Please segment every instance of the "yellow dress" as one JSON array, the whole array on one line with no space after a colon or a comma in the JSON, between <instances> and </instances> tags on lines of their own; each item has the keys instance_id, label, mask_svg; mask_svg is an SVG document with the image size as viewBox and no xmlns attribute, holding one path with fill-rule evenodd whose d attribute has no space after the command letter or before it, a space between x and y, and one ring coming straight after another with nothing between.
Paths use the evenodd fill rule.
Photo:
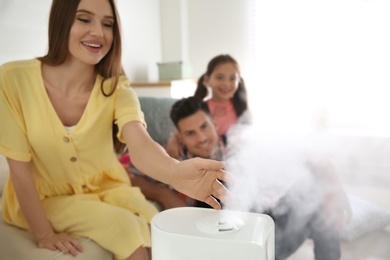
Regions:
<instances>
[{"instance_id":1,"label":"yellow dress","mask_svg":"<svg viewBox=\"0 0 390 260\"><path fill-rule=\"evenodd\" d=\"M43 84L40 61L34 59L3 64L0 69L0 153L12 159L25 162L31 162L33 177L46 214L53 227L57 231L90 238L106 249L110 251L119 259L126 258L139 246L150 246L151 242L148 224L157 211L153 205L148 202L137 187L132 187L124 169L117 159L113 150L112 131L112 123L116 122L120 130L129 121L140 121L145 125L144 117L139 102L126 77L120 77L118 88L112 96L106 98L101 91L102 76L98 76L83 115L77 125L69 133L65 130L52 105ZM28 226L17 201L12 183L9 179L3 193L2 208L5 220L9 223L27 230ZM108 79L104 87L111 86ZM122 140L121 130L117 137Z\"/></svg>"}]
</instances>

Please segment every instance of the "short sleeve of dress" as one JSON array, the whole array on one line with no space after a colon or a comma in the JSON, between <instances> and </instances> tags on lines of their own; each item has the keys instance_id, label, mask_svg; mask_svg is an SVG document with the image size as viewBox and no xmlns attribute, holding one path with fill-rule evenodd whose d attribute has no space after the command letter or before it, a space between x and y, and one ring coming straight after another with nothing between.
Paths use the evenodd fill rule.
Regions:
<instances>
[{"instance_id":1,"label":"short sleeve of dress","mask_svg":"<svg viewBox=\"0 0 390 260\"><path fill-rule=\"evenodd\" d=\"M119 84L117 89L115 93L115 122L117 125L119 130L118 133L118 138L121 142L125 142L123 138L122 131L124 125L129 122L134 121L138 121L142 123L146 128L146 125L143 112L141 110L140 104L137 96L133 89L130 86L129 82L125 77L121 77L118 84Z\"/></svg>"},{"instance_id":2,"label":"short sleeve of dress","mask_svg":"<svg viewBox=\"0 0 390 260\"><path fill-rule=\"evenodd\" d=\"M23 111L20 102L20 91L19 84L23 84L23 77L19 77L17 70L10 64L5 64L0 67L0 145L0 154L15 160L24 161L26 162L31 160L31 155L28 143L23 115Z\"/></svg>"}]
</instances>

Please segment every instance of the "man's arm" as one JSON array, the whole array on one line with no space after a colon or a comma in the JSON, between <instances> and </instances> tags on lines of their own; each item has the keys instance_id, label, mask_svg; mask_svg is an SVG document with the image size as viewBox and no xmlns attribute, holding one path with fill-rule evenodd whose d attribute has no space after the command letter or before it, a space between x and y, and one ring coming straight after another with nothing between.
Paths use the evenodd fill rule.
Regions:
<instances>
[{"instance_id":1,"label":"man's arm","mask_svg":"<svg viewBox=\"0 0 390 260\"><path fill-rule=\"evenodd\" d=\"M132 185L140 188L145 197L149 200L156 202L161 205L162 209L163 210L178 207L185 207L186 203L179 197L177 192L171 189L167 186L163 184L152 182L141 176L136 176L131 178Z\"/></svg>"}]
</instances>

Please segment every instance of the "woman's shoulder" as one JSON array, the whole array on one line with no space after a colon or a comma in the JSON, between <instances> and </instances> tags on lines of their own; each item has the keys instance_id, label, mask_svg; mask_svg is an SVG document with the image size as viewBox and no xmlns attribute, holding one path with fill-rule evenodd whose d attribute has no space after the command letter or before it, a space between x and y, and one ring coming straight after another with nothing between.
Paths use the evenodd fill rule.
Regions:
<instances>
[{"instance_id":1,"label":"woman's shoulder","mask_svg":"<svg viewBox=\"0 0 390 260\"><path fill-rule=\"evenodd\" d=\"M31 68L38 68L40 64L40 61L37 59L28 59L26 60L21 60L9 61L1 65L0 68L3 71L16 71L25 70Z\"/></svg>"},{"instance_id":2,"label":"woman's shoulder","mask_svg":"<svg viewBox=\"0 0 390 260\"><path fill-rule=\"evenodd\" d=\"M41 75L40 70L40 61L36 59L32 59L30 60L26 60L12 61L5 63L0 66L0 84L4 89L7 85L12 87L12 89L16 89L15 85L16 86L30 86L34 82L39 79ZM24 84L27 82L29 84Z\"/></svg>"},{"instance_id":3,"label":"woman's shoulder","mask_svg":"<svg viewBox=\"0 0 390 260\"><path fill-rule=\"evenodd\" d=\"M123 75L122 75L118 77L118 79L116 89L123 89L130 88L130 82L127 76ZM104 79L103 76L99 75L98 74L97 80L100 82L104 80L103 85L104 83L104 88L108 88L106 89L109 90L113 84L114 78L108 78Z\"/></svg>"},{"instance_id":4,"label":"woman's shoulder","mask_svg":"<svg viewBox=\"0 0 390 260\"><path fill-rule=\"evenodd\" d=\"M130 82L129 78L125 75L121 75L120 77L119 75L118 82L118 87L121 88L130 88Z\"/></svg>"},{"instance_id":5,"label":"woman's shoulder","mask_svg":"<svg viewBox=\"0 0 390 260\"><path fill-rule=\"evenodd\" d=\"M114 100L133 100L137 99L137 96L135 92L131 86L130 81L127 76L124 75L120 75L118 79L115 90L112 96ZM108 90L111 88L114 78L109 78L111 79L107 79L104 83L104 85Z\"/></svg>"},{"instance_id":6,"label":"woman's shoulder","mask_svg":"<svg viewBox=\"0 0 390 260\"><path fill-rule=\"evenodd\" d=\"M117 87L115 93L117 95L123 95L125 93L131 93L132 95L133 89L131 87L130 81L127 76L121 75L118 79Z\"/></svg>"},{"instance_id":7,"label":"woman's shoulder","mask_svg":"<svg viewBox=\"0 0 390 260\"><path fill-rule=\"evenodd\" d=\"M123 92L129 92L130 87L130 83L128 78L124 75L119 76L116 82L115 81L115 78L104 78L102 75L98 74L96 80L96 84L102 88L103 92L106 93L111 93L113 86L114 82L115 82L115 90L113 94L114 95L110 95L111 97L115 97L119 95L122 95Z\"/></svg>"}]
</instances>

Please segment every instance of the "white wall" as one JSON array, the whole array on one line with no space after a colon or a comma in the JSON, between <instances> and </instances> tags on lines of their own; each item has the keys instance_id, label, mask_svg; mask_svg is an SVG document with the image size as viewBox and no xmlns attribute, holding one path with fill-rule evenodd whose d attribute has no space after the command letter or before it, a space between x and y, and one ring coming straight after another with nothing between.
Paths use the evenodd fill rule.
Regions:
<instances>
[{"instance_id":1,"label":"white wall","mask_svg":"<svg viewBox=\"0 0 390 260\"><path fill-rule=\"evenodd\" d=\"M179 61L189 61L188 50L188 29L187 0L161 0L161 7L160 5L161 18L160 22L161 30L162 61L166 62Z\"/></svg>"},{"instance_id":2,"label":"white wall","mask_svg":"<svg viewBox=\"0 0 390 260\"><path fill-rule=\"evenodd\" d=\"M205 72L208 61L213 57L220 54L225 53L231 54L239 62L244 78L247 74L249 59L249 18L250 0L198 0L194 1L189 1L188 5L189 33L189 55L193 65L194 76L198 77Z\"/></svg>"},{"instance_id":3,"label":"white wall","mask_svg":"<svg viewBox=\"0 0 390 260\"><path fill-rule=\"evenodd\" d=\"M36 0L32 1L20 0L0 0L0 33L1 37L0 44L0 64L1 64L7 61L18 59L27 59L37 57L45 54L47 50L47 23L51 0Z\"/></svg>"},{"instance_id":4,"label":"white wall","mask_svg":"<svg viewBox=\"0 0 390 260\"><path fill-rule=\"evenodd\" d=\"M208 61L215 56L224 53L228 53L235 57L240 64L243 76L248 75L250 61L249 48L249 24L250 0L215 0L211 1L207 0L161 0L163 47L163 60L167 62L176 61L181 58L182 60L191 62L193 66L193 77L196 78L205 72ZM182 23L179 27L178 23Z\"/></svg>"},{"instance_id":5,"label":"white wall","mask_svg":"<svg viewBox=\"0 0 390 260\"><path fill-rule=\"evenodd\" d=\"M118 0L118 8L121 16L123 33L123 63L125 71L132 81L153 81L157 80L157 62L161 60L161 47L160 40L161 36L159 23L160 19L159 0L138 1L132 0ZM0 0L0 64L11 60L32 58L46 54L47 49L47 26L50 8L51 0L36 0L32 1L24 0Z\"/></svg>"},{"instance_id":6,"label":"white wall","mask_svg":"<svg viewBox=\"0 0 390 260\"><path fill-rule=\"evenodd\" d=\"M121 16L123 31L123 64L126 72L132 81L158 81L157 63L182 60L190 61L193 65L193 74L195 78L205 71L207 63L213 56L223 53L230 53L238 60L241 65L244 76L249 63L248 44L248 10L250 0L209 0L149 0L145 1L127 0L118 0L118 8ZM0 35L2 35L0 43L0 64L10 60L31 58L43 55L47 52L47 24L51 0L36 0L32 1L22 0L0 0Z\"/></svg>"},{"instance_id":7,"label":"white wall","mask_svg":"<svg viewBox=\"0 0 390 260\"><path fill-rule=\"evenodd\" d=\"M125 70L131 81L157 81L158 77L157 62L161 61L161 42L160 19L160 0L149 0L145 1L129 0L119 0L118 5L118 9L121 17L123 33L123 60L122 62Z\"/></svg>"}]
</instances>

